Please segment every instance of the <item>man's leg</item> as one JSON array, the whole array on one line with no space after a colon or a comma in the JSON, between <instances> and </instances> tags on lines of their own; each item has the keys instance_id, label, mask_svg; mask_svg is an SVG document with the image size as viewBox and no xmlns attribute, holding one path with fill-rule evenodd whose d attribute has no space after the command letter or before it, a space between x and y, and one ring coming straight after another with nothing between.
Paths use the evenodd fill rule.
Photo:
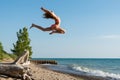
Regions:
<instances>
[{"instance_id":1,"label":"man's leg","mask_svg":"<svg viewBox=\"0 0 120 80\"><path fill-rule=\"evenodd\" d=\"M50 27L46 28L44 28L35 24L32 24L30 28L31 29L33 27L37 28L43 31L51 31L51 28Z\"/></svg>"}]
</instances>

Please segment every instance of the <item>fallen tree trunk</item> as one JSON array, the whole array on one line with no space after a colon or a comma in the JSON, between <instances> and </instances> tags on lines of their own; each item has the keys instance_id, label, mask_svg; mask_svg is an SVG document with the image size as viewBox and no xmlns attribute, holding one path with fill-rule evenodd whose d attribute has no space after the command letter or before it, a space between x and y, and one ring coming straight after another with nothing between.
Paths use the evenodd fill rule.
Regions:
<instances>
[{"instance_id":1,"label":"fallen tree trunk","mask_svg":"<svg viewBox=\"0 0 120 80\"><path fill-rule=\"evenodd\" d=\"M3 75L9 76L12 77L21 78L24 73L24 67L16 65L17 64L0 64L0 74Z\"/></svg>"},{"instance_id":2,"label":"fallen tree trunk","mask_svg":"<svg viewBox=\"0 0 120 80\"><path fill-rule=\"evenodd\" d=\"M16 59L13 63L0 63L0 74L3 75L10 77L19 78L23 79L24 80L31 80L29 69L29 63L28 65L29 61L28 62L29 55L29 51L25 50L21 56Z\"/></svg>"}]
</instances>

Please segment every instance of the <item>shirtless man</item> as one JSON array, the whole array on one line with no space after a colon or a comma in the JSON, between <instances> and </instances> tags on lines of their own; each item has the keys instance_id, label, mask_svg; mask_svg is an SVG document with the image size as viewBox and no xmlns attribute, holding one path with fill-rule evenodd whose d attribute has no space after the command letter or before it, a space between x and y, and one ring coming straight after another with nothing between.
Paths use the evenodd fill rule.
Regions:
<instances>
[{"instance_id":1,"label":"shirtless man","mask_svg":"<svg viewBox=\"0 0 120 80\"><path fill-rule=\"evenodd\" d=\"M57 33L62 34L66 33L65 32L65 30L61 28L60 27L60 23L61 21L59 17L54 14L54 12L48 10L42 7L41 6L41 10L45 12L43 15L44 15L44 18L49 19L49 18L55 20L55 23L50 26L51 27L44 28L41 26L34 24L32 24L30 28L34 27L39 29L43 31L51 31L49 34Z\"/></svg>"}]
</instances>

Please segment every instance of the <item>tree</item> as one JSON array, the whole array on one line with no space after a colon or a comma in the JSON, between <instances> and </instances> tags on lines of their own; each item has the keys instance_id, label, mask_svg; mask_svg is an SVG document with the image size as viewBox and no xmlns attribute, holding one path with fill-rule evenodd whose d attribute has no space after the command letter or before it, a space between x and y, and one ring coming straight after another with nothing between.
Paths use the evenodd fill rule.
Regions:
<instances>
[{"instance_id":1,"label":"tree","mask_svg":"<svg viewBox=\"0 0 120 80\"><path fill-rule=\"evenodd\" d=\"M1 41L0 43L0 60L4 59L3 58L3 47Z\"/></svg>"},{"instance_id":2,"label":"tree","mask_svg":"<svg viewBox=\"0 0 120 80\"><path fill-rule=\"evenodd\" d=\"M17 40L15 45L13 42L13 47L15 48L10 50L14 53L12 54L14 54L18 56L20 56L22 52L26 49L29 50L30 54L31 57L32 53L32 47L30 45L30 41L28 32L26 27L24 27L24 28L19 30L19 32L17 32L17 36L18 40Z\"/></svg>"}]
</instances>

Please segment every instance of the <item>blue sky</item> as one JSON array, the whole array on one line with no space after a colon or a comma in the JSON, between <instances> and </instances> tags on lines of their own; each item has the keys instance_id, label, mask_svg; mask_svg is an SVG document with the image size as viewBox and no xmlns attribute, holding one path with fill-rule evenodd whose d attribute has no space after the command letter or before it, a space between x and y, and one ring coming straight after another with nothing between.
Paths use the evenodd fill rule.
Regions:
<instances>
[{"instance_id":1,"label":"blue sky","mask_svg":"<svg viewBox=\"0 0 120 80\"><path fill-rule=\"evenodd\" d=\"M4 48L6 51L11 53L10 51L13 47L13 45L11 45L17 41L16 31L17 32L21 29L26 26L26 27L29 28L32 23L34 23L40 25L44 27L49 27L52 23L53 25L54 21L49 19L48 20L41 17L43 13L40 9L40 7L44 7L50 10L53 10L61 19L61 27L65 29L66 29L66 34L63 35L59 34L49 35L49 33L47 32L43 32L39 30L34 28L30 30L28 29L29 34L29 36L31 40L31 44L33 52L33 53L32 57L43 58L119 58L120 56L120 4L120 0L61 0L11 0L0 0L0 30L0 40L3 44Z\"/></svg>"}]
</instances>

